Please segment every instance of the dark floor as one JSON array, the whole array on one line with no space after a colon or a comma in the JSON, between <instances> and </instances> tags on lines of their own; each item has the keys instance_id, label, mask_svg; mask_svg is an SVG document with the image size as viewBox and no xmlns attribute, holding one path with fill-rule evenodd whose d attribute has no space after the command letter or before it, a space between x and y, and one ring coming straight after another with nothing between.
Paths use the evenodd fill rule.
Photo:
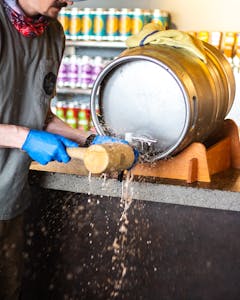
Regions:
<instances>
[{"instance_id":1,"label":"dark floor","mask_svg":"<svg viewBox=\"0 0 240 300\"><path fill-rule=\"evenodd\" d=\"M26 266L24 280L23 300L93 300L103 299L148 300L227 300L240 299L240 213L163 204L153 202L133 201L127 212L123 215L124 205L118 198L99 197L51 190L45 190L34 187L34 201L29 211L26 230L27 235L25 259Z\"/></svg>"}]
</instances>

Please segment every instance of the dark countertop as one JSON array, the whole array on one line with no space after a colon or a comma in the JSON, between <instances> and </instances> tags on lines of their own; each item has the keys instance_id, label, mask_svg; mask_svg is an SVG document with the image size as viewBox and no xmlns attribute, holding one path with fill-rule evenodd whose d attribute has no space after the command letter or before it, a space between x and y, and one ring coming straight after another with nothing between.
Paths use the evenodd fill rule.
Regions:
<instances>
[{"instance_id":1,"label":"dark countertop","mask_svg":"<svg viewBox=\"0 0 240 300\"><path fill-rule=\"evenodd\" d=\"M33 201L27 215L26 231L27 235L23 300L33 300L51 299L64 300L69 299L80 300L131 300L216 300L223 299L234 300L239 299L240 291L239 281L240 271L240 241L238 237L240 222L239 171L229 169L229 171L213 176L211 183L203 183L187 184L182 181L148 178L135 178L129 185L129 194L133 193L133 200L129 202L124 196L121 200L122 190L126 188L126 181L121 182L112 178L105 179L98 177L92 177L90 183L87 175L74 175L63 173L41 171L30 171L30 180L33 191Z\"/></svg>"},{"instance_id":2,"label":"dark countertop","mask_svg":"<svg viewBox=\"0 0 240 300\"><path fill-rule=\"evenodd\" d=\"M232 165L239 169L231 169L211 176L211 182L197 182L189 184L181 180L174 180L143 176L134 176L130 184L126 178L121 182L117 179L117 175L106 178L102 176L89 176L81 161L72 159L68 164L50 163L46 166L32 165L29 177L33 194L33 200L27 214L26 223L25 272L22 296L23 300L40 300L44 299L71 300L108 300L112 299L119 300L214 300L225 299L232 300L239 299L240 291L239 281L240 273L240 241L238 237L240 224L240 164L238 135L235 134L236 152L231 158ZM218 159L216 165L226 161L214 152ZM177 171L183 172L181 165ZM175 165L172 173L175 175Z\"/></svg>"}]
</instances>

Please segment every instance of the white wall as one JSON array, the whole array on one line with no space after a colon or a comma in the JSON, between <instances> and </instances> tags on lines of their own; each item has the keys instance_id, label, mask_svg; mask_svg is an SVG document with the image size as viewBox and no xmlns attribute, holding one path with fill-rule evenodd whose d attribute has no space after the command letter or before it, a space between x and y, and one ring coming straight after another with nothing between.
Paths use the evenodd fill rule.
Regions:
<instances>
[{"instance_id":1,"label":"white wall","mask_svg":"<svg viewBox=\"0 0 240 300\"><path fill-rule=\"evenodd\" d=\"M188 30L203 30L234 31L240 31L240 1L238 0L172 0L151 0L151 5L156 5L160 4L160 7L163 9L169 10L172 16L173 22L176 23L179 29Z\"/></svg>"},{"instance_id":2,"label":"white wall","mask_svg":"<svg viewBox=\"0 0 240 300\"><path fill-rule=\"evenodd\" d=\"M178 29L185 30L194 30L198 31L203 30L213 31L211 30L226 31L240 31L240 0L101 0L103 1L95 0L89 0L84 2L80 2L79 6L91 7L95 8L98 7L107 8L111 7L120 8L124 7L133 8L139 7L140 8L158 8L169 11L172 17L172 22L176 25Z\"/></svg>"}]
</instances>

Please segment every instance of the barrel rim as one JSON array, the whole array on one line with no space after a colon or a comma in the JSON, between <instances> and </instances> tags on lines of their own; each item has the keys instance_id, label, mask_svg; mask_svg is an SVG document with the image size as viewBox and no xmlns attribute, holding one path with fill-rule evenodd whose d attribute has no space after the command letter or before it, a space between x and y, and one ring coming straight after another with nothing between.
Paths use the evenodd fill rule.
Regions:
<instances>
[{"instance_id":1,"label":"barrel rim","mask_svg":"<svg viewBox=\"0 0 240 300\"><path fill-rule=\"evenodd\" d=\"M151 159L146 159L146 161L152 162L158 159L165 158L171 154L171 157L174 153L174 152L183 141L190 127L194 127L194 124L190 124L190 112L191 110L189 100L188 102L189 97L186 92L186 90L183 84L180 80L175 74L171 67L157 59L150 56L144 55L130 55L121 57L120 57L109 63L104 69L98 76L92 88L90 104L92 120L98 134L102 135L106 135L106 133L103 129L101 125L97 116L96 109L96 105L99 100L97 96L101 85L106 76L116 67L124 63L135 60L144 60L152 62L160 66L170 73L170 74L174 79L177 83L183 95L186 113L184 125L180 134L176 142L165 150L157 154Z\"/></svg>"}]
</instances>

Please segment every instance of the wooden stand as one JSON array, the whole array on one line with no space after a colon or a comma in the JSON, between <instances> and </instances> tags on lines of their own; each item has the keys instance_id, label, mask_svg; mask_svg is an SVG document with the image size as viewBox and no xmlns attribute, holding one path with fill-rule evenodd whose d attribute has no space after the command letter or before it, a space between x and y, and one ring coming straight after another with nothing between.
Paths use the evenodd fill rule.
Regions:
<instances>
[{"instance_id":1,"label":"wooden stand","mask_svg":"<svg viewBox=\"0 0 240 300\"><path fill-rule=\"evenodd\" d=\"M226 120L225 119L222 134L220 141L207 149L203 144L197 142L193 143L180 153L174 157L166 160L160 160L154 163L147 163L137 164L132 171L134 175L167 178L185 180L189 183L192 183L197 181L206 182L211 182L211 175L221 172L230 168L240 168L240 150L239 133L237 125L231 120Z\"/></svg>"}]
</instances>

